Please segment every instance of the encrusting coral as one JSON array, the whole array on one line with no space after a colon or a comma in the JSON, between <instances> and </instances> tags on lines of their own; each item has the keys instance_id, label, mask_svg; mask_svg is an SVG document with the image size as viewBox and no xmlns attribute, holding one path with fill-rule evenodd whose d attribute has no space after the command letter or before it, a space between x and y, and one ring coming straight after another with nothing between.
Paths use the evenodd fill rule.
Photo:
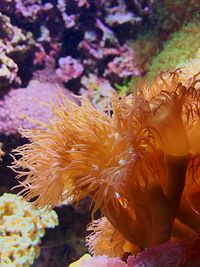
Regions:
<instances>
[{"instance_id":1,"label":"encrusting coral","mask_svg":"<svg viewBox=\"0 0 200 267\"><path fill-rule=\"evenodd\" d=\"M41 82L36 79L32 79L26 88L13 89L0 100L0 133L6 135L19 135L19 128L21 127L25 129L33 129L38 127L37 122L39 121L40 125L43 122L48 122L48 120L53 114L49 103L56 102L56 97L60 89L65 94L72 100L73 98L71 95L69 90L65 89L61 86L58 89L58 85L54 82ZM44 103L42 106L42 101Z\"/></svg>"},{"instance_id":2,"label":"encrusting coral","mask_svg":"<svg viewBox=\"0 0 200 267\"><path fill-rule=\"evenodd\" d=\"M182 26L181 30L170 35L169 39L164 43L163 48L158 54L153 57L147 68L147 77L152 78L156 75L162 71L170 70L174 69L179 65L183 64L189 59L194 57L200 47L200 31L199 33L200 21L198 15L190 22Z\"/></svg>"},{"instance_id":3,"label":"encrusting coral","mask_svg":"<svg viewBox=\"0 0 200 267\"><path fill-rule=\"evenodd\" d=\"M54 210L48 213L43 210L35 210L24 200L19 196L13 194L9 194L5 193L4 195L0 197L0 252L1 266L4 267L8 266L17 267L28 267L32 265L35 259L39 256L40 252L39 244L41 239L45 234L45 228L53 228L58 224L58 220L57 215Z\"/></svg>"},{"instance_id":4,"label":"encrusting coral","mask_svg":"<svg viewBox=\"0 0 200 267\"><path fill-rule=\"evenodd\" d=\"M194 75L192 79L186 79L181 71L178 69L172 72L162 74L156 78L150 86L142 84L129 96L120 98L113 93L111 104L106 106L104 111L96 109L86 98L82 98L80 106L63 97L63 101L54 110L55 117L49 121L45 128L36 130L26 130L22 132L31 142L15 150L15 154L19 159L14 158L13 169L18 172L18 179L22 178L19 186L23 188L21 192L28 200L34 199L35 206L40 207L52 208L61 200L72 197L75 202L87 195L91 197L94 203L93 213L99 208L110 223L120 234L109 236L110 240L116 235L111 256L122 257L125 243L127 244L125 251L135 252L139 249L155 246L171 239L185 239L189 241L194 241L200 228L200 220L199 199L199 178L200 144L199 140L200 124L200 85L199 74ZM88 242L91 251L100 255L106 254L103 249L98 250L101 242L95 242L95 232ZM121 249L115 249L115 244L121 244Z\"/></svg>"}]
</instances>

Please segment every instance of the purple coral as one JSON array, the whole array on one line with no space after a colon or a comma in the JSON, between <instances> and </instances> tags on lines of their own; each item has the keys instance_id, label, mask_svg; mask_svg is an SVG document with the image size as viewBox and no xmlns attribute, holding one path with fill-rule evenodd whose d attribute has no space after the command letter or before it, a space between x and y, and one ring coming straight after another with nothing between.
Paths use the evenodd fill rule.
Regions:
<instances>
[{"instance_id":1,"label":"purple coral","mask_svg":"<svg viewBox=\"0 0 200 267\"><path fill-rule=\"evenodd\" d=\"M71 57L72 56L66 56L68 57L63 57L59 59L58 64L59 62L59 67L56 71L56 73L61 80L62 81L66 83L71 80L80 77L83 72L84 68L82 64L77 60L76 59Z\"/></svg>"},{"instance_id":2,"label":"purple coral","mask_svg":"<svg viewBox=\"0 0 200 267\"><path fill-rule=\"evenodd\" d=\"M126 1L118 0L118 5L110 8L110 9L106 17L105 18L106 23L110 26L122 25L123 24L128 23L135 24L141 22L142 18L139 16L128 10L126 5L125 2Z\"/></svg>"},{"instance_id":3,"label":"purple coral","mask_svg":"<svg viewBox=\"0 0 200 267\"><path fill-rule=\"evenodd\" d=\"M37 122L47 122L52 115L53 114L51 108L50 102L55 101L59 90L58 85L51 83L41 83L36 80L32 80L27 88L22 88L15 90L11 90L0 102L0 133L3 133L4 135L17 134L20 127L27 129L38 127ZM65 94L70 98L70 92L63 88Z\"/></svg>"},{"instance_id":4,"label":"purple coral","mask_svg":"<svg viewBox=\"0 0 200 267\"><path fill-rule=\"evenodd\" d=\"M80 267L94 267L92 266L101 267L158 267L162 267L160 266L169 267L177 267L186 266L185 264L189 262L187 258L187 253L188 245L183 241L177 242L175 243L171 241L167 241L167 242L156 247L149 248L140 253L135 256L128 256L127 263L117 258L110 258L107 256L95 256L91 257L86 254L84 257L79 260L80 264ZM191 265L193 266L200 266L198 265ZM197 262L199 263L199 261L194 261ZM199 253L199 248L198 251Z\"/></svg>"},{"instance_id":5,"label":"purple coral","mask_svg":"<svg viewBox=\"0 0 200 267\"><path fill-rule=\"evenodd\" d=\"M169 241L159 246L147 249L140 253L135 257L136 256L130 256L128 259L127 263L128 267L138 267L142 266L147 267L158 267L162 266L169 267L180 267L183 263L185 260L186 245L184 242L180 242L174 243L170 241Z\"/></svg>"}]
</instances>

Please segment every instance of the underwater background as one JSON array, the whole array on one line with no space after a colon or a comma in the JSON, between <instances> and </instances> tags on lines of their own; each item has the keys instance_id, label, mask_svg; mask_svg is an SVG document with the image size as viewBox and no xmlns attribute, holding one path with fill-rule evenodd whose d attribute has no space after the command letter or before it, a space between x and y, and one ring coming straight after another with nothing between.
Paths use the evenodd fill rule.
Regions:
<instances>
[{"instance_id":1,"label":"underwater background","mask_svg":"<svg viewBox=\"0 0 200 267\"><path fill-rule=\"evenodd\" d=\"M162 72L172 70L189 64L193 76L199 72L200 50L200 5L199 0L79 0L0 0L0 136L1 150L0 175L0 266L5 267L31 266L38 267L66 267L89 251L85 244L86 228L91 218L91 200L86 197L75 206L71 205L70 200L59 203L49 215L44 211L32 210L22 198L15 195L19 192L19 188L15 187L18 183L15 172L10 167L13 160L11 152L19 146L30 143L29 139L21 136L20 129L36 130L53 118L54 112L51 107L59 105L61 92L72 101L79 104L79 100L75 95L88 97L93 105L99 109L103 108L105 101L109 101L113 92L117 91L120 96L132 93L138 82L151 80ZM102 215L97 211L96 218Z\"/></svg>"}]
</instances>

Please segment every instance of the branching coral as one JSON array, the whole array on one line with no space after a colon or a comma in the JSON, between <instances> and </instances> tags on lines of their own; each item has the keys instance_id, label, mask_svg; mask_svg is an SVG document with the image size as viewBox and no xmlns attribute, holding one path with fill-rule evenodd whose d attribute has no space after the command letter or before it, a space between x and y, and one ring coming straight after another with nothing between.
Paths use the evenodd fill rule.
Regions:
<instances>
[{"instance_id":1,"label":"branching coral","mask_svg":"<svg viewBox=\"0 0 200 267\"><path fill-rule=\"evenodd\" d=\"M21 83L24 87L38 68L44 67L48 67L50 61L55 63L54 68L61 80L69 85L73 91L78 91L80 83L81 76L93 73L99 77L109 80L113 83L121 80L123 76L139 75L138 62L134 52L127 48L128 41L134 36L137 30L150 14L153 1L128 1L114 0L110 1L76 0L69 1L63 0L0 0L0 7L0 49L3 53L0 62L0 87L6 90L12 86L19 87ZM58 64L59 68L55 69Z\"/></svg>"},{"instance_id":2,"label":"branching coral","mask_svg":"<svg viewBox=\"0 0 200 267\"><path fill-rule=\"evenodd\" d=\"M61 81L65 82L69 82L68 81L76 78L80 76L83 72L84 68L82 64L77 60L71 57L72 56L66 56L68 57L63 57L59 59L59 67L56 71L56 75L57 74L59 78L60 76Z\"/></svg>"},{"instance_id":3,"label":"branching coral","mask_svg":"<svg viewBox=\"0 0 200 267\"><path fill-rule=\"evenodd\" d=\"M21 29L17 26L13 25L10 18L4 15L0 12L0 89L5 88L12 86L19 86L21 82L19 75L19 65L30 57L31 52L33 52L34 42L33 37L31 33Z\"/></svg>"},{"instance_id":4,"label":"branching coral","mask_svg":"<svg viewBox=\"0 0 200 267\"><path fill-rule=\"evenodd\" d=\"M7 57L5 53L3 52L1 48L0 49L0 87L4 87L10 85L16 85L20 83L20 81L19 77L17 77L18 68L17 66L11 58Z\"/></svg>"},{"instance_id":5,"label":"branching coral","mask_svg":"<svg viewBox=\"0 0 200 267\"><path fill-rule=\"evenodd\" d=\"M113 93L111 104L105 107L105 111L97 110L87 99L81 98L81 107L63 97L63 102L54 110L55 116L45 128L32 131L24 131L23 135L30 139L31 143L18 148L15 152L19 159L14 159L13 167L18 173L18 177L21 181L19 186L23 187L21 192L29 200L33 198L36 206L45 206L49 208L56 205L60 200L70 197L77 201L87 195L91 197L94 202L93 213L99 208L113 226L119 234L112 234L115 239L112 255L121 256L126 240L130 243L129 249L133 252L135 244L140 248L149 247L163 243L171 238L194 240L200 228L200 214L194 203L198 203L199 185L199 160L200 146L199 142L200 108L200 89L199 74L188 80L184 76L179 69L171 73L162 74L150 85L141 85L136 89L134 94L120 98ZM101 242L98 235L99 227L92 227L94 233L88 239L92 251L101 251ZM119 245L121 249L114 249Z\"/></svg>"},{"instance_id":6,"label":"branching coral","mask_svg":"<svg viewBox=\"0 0 200 267\"><path fill-rule=\"evenodd\" d=\"M15 267L20 266L26 267L31 266L40 253L40 249L38 245L41 239L45 233L45 228L54 228L58 224L58 220L57 215L54 211L47 213L43 211L38 211L33 209L30 204L23 200L22 197L10 194L5 194L0 197L0 233L1 231L0 240L0 252L1 266L11 266Z\"/></svg>"}]
</instances>

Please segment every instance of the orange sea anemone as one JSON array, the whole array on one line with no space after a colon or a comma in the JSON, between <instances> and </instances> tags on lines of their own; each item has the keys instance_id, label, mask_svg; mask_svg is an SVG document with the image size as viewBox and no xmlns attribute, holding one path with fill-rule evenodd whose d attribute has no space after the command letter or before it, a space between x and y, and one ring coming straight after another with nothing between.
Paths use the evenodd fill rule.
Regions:
<instances>
[{"instance_id":1,"label":"orange sea anemone","mask_svg":"<svg viewBox=\"0 0 200 267\"><path fill-rule=\"evenodd\" d=\"M124 251L123 252L123 247L126 241L126 240L109 222L104 216L103 218L96 220L94 220L92 224L86 230L91 231L90 235L86 237L86 243L88 244L89 250L90 253L96 255L107 255L110 257L115 257L116 255L120 257L123 257Z\"/></svg>"},{"instance_id":2,"label":"orange sea anemone","mask_svg":"<svg viewBox=\"0 0 200 267\"><path fill-rule=\"evenodd\" d=\"M91 197L94 204L93 213L99 208L108 220L124 240L141 248L148 247L162 243L172 238L193 240L200 228L200 211L194 207L200 202L198 181L199 177L200 145L199 141L200 115L200 91L198 74L186 81L179 70L170 73L162 74L149 86L139 86L131 96L118 98L117 94L113 94L110 105L103 110L96 109L86 98L82 98L80 106L63 97L63 102L53 109L55 116L43 129L31 131L22 131L23 135L30 139L30 143L16 149L14 162L13 169L18 172L18 177L23 188L21 192L28 200L33 199L36 206L53 207L60 201L70 197L77 201L87 195ZM192 218L192 222L187 218Z\"/></svg>"},{"instance_id":3,"label":"orange sea anemone","mask_svg":"<svg viewBox=\"0 0 200 267\"><path fill-rule=\"evenodd\" d=\"M130 199L136 199L140 192L144 191L149 179L158 179L157 174L153 172L153 167L155 163L153 151L153 141L151 135L140 123L134 116L134 111L135 107L130 97L119 99L117 95L113 94L111 106L107 107L105 111L97 110L86 98L82 99L80 106L72 102L63 96L63 102L54 110L55 116L44 129L29 131L22 131L23 135L30 139L31 144L27 144L15 150L15 155L20 157L17 161L15 158L13 167L18 173L18 178L27 177L19 183L24 189L20 192L29 200L35 198L34 204L37 206L45 206L49 208L54 206L60 201L69 197L73 197L75 201L79 201L83 197L87 195L91 197L94 202L94 207L93 212L99 207L114 226L122 231L126 238L136 238L137 228L133 219L134 215L130 207L132 204ZM125 228L123 225L131 221L129 226Z\"/></svg>"},{"instance_id":4,"label":"orange sea anemone","mask_svg":"<svg viewBox=\"0 0 200 267\"><path fill-rule=\"evenodd\" d=\"M143 124L148 128L153 129L157 144L159 149L163 150L166 153L172 155L186 155L193 152L194 148L196 154L197 149L200 145L200 141L196 138L200 125L199 118L200 96L200 74L194 75L192 79L184 80L184 73L178 69L176 71L169 73L164 73L155 78L154 82L150 85L140 88L136 91L137 97L143 98ZM198 152L200 152L199 148Z\"/></svg>"},{"instance_id":5,"label":"orange sea anemone","mask_svg":"<svg viewBox=\"0 0 200 267\"><path fill-rule=\"evenodd\" d=\"M199 181L200 143L200 73L198 73L191 78L187 79L182 70L178 69L173 72L168 73L164 73L155 79L151 85L140 87L137 89L135 95L136 101L140 101L142 106L142 113L140 110L142 124L153 133L157 151L163 152L163 168L165 172L160 178L160 185L170 204L171 213L178 217L181 223L190 227L194 230L200 229L199 215L197 216L197 210L192 203L200 203L200 185ZM175 221L174 230L177 234L177 221ZM189 223L189 218L192 219L193 223ZM176 213L179 208L178 216ZM186 228L184 231L187 232ZM180 229L180 224L178 228Z\"/></svg>"}]
</instances>

